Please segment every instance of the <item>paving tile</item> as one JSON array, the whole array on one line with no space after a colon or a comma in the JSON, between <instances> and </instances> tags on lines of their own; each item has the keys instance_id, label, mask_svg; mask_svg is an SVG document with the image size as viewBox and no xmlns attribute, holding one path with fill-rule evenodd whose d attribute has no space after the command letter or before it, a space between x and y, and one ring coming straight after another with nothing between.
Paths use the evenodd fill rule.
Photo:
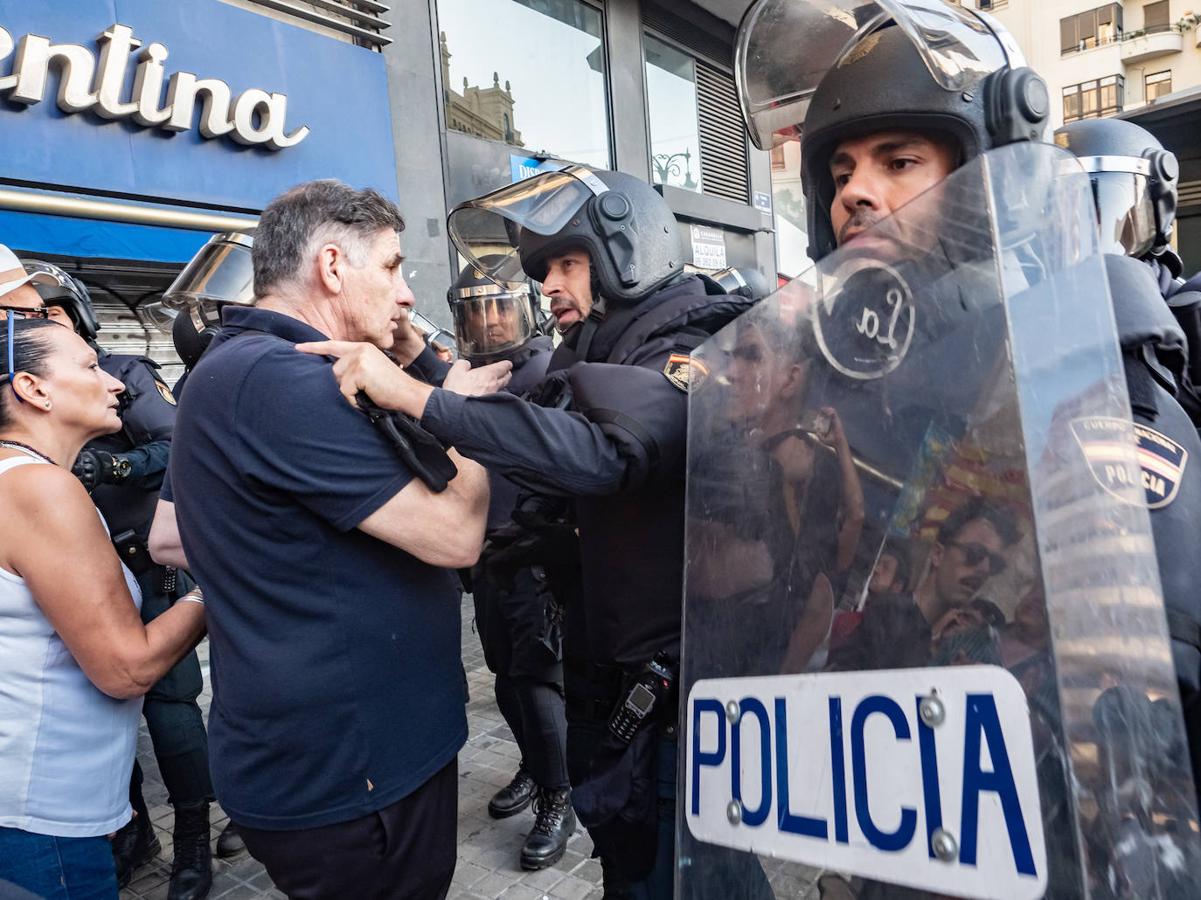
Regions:
<instances>
[{"instance_id":1,"label":"paving tile","mask_svg":"<svg viewBox=\"0 0 1201 900\"><path fill-rule=\"evenodd\" d=\"M551 897L567 900L583 900L596 889L596 886L589 882L569 875L553 887L550 892Z\"/></svg>"},{"instance_id":2,"label":"paving tile","mask_svg":"<svg viewBox=\"0 0 1201 900\"><path fill-rule=\"evenodd\" d=\"M536 889L524 884L516 884L504 892L501 896L501 900L548 900L549 895L542 891Z\"/></svg>"}]
</instances>

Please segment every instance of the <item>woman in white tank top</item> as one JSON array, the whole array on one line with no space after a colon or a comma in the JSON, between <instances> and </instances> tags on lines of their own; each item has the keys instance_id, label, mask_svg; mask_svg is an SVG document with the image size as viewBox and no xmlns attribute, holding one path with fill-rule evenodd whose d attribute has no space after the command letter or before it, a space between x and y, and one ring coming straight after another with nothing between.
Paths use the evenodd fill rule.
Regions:
<instances>
[{"instance_id":1,"label":"woman in white tank top","mask_svg":"<svg viewBox=\"0 0 1201 900\"><path fill-rule=\"evenodd\" d=\"M0 541L0 877L46 898L117 898L113 860L106 836L131 819L127 788L134 757L142 695L203 635L203 603L197 591L146 626L140 621L138 585L116 556L101 516L69 468L87 440L120 429L116 400L124 385L98 368L93 348L67 328L47 320L35 289L19 281L0 284ZM29 318L10 315L18 309L30 309Z\"/></svg>"}]
</instances>

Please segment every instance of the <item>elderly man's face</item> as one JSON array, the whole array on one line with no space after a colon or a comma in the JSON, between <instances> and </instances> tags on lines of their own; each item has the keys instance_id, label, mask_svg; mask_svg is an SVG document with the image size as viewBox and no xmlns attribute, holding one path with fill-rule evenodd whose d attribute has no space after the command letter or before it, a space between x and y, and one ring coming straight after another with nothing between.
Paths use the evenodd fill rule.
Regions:
<instances>
[{"instance_id":1,"label":"elderly man's face","mask_svg":"<svg viewBox=\"0 0 1201 900\"><path fill-rule=\"evenodd\" d=\"M841 247L877 222L891 215L920 194L942 181L954 168L957 154L950 142L924 133L897 130L880 132L841 143L830 157L830 173L836 190L829 214L837 243Z\"/></svg>"},{"instance_id":2,"label":"elderly man's face","mask_svg":"<svg viewBox=\"0 0 1201 900\"><path fill-rule=\"evenodd\" d=\"M991 523L985 519L975 519L966 523L954 538L941 548L936 575L937 595L945 602L964 603L974 597L990 576L997 574L1005 568L1006 562L1002 554L1005 547L1001 537Z\"/></svg>"},{"instance_id":3,"label":"elderly man's face","mask_svg":"<svg viewBox=\"0 0 1201 900\"><path fill-rule=\"evenodd\" d=\"M392 346L396 327L414 305L414 297L403 276L402 266L403 260L398 233L385 227L367 242L365 258L360 266L347 265L343 291L349 340L370 342L384 350Z\"/></svg>"}]
</instances>

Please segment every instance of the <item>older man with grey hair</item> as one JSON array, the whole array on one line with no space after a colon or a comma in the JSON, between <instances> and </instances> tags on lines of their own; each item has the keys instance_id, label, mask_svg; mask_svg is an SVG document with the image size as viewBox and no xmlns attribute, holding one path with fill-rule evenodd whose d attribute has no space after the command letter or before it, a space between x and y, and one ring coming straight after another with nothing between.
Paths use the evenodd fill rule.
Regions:
<instances>
[{"instance_id":1,"label":"older man with grey hair","mask_svg":"<svg viewBox=\"0 0 1201 900\"><path fill-rule=\"evenodd\" d=\"M384 196L331 181L303 183L270 203L259 222L253 250L256 304L225 310L222 331L190 377L177 420L171 479L181 546L208 602L213 698L210 718L211 766L217 797L278 886L292 897L444 897L455 864L456 756L466 737L460 646L459 591L451 567L471 566L480 552L489 502L484 469L450 451L459 474L437 493L413 473L370 420L343 401L328 360L295 351L294 344L328 338L369 342L386 349L412 297L402 274L401 215ZM447 377L472 393L492 392L506 381L505 366L471 370L461 363Z\"/></svg>"}]
</instances>

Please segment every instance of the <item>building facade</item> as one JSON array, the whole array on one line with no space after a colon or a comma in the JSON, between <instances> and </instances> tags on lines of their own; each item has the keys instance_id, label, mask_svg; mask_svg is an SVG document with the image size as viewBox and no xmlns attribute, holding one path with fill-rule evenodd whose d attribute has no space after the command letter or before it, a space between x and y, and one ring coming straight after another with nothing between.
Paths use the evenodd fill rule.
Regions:
<instances>
[{"instance_id":1,"label":"building facade","mask_svg":"<svg viewBox=\"0 0 1201 900\"><path fill-rule=\"evenodd\" d=\"M379 189L397 200L406 218L406 274L423 312L441 324L449 320L444 296L460 262L446 235L446 212L456 204L563 162L620 169L657 184L678 218L680 235L696 268L775 267L769 155L751 150L741 127L731 69L735 24L746 2L658 5L648 0L434 0L392 8L379 0L63 0L52 3L0 0L0 240L24 254L56 261L88 283L104 321L103 344L172 362L170 342L141 314L212 231L249 229L268 199L294 183L325 176Z\"/></svg>"}]
</instances>

